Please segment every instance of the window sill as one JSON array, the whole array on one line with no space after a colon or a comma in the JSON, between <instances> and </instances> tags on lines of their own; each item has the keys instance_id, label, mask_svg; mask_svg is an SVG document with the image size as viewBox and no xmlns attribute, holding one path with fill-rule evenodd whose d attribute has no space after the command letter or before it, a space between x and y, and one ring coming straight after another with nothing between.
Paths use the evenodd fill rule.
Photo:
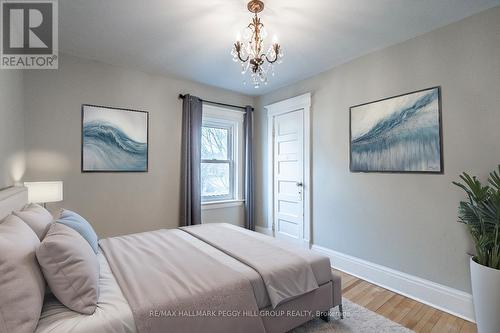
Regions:
<instances>
[{"instance_id":1,"label":"window sill","mask_svg":"<svg viewBox=\"0 0 500 333\"><path fill-rule=\"evenodd\" d=\"M243 205L245 201L243 200L226 200L222 201L204 202L202 204L202 210L221 209L225 208L241 206Z\"/></svg>"}]
</instances>

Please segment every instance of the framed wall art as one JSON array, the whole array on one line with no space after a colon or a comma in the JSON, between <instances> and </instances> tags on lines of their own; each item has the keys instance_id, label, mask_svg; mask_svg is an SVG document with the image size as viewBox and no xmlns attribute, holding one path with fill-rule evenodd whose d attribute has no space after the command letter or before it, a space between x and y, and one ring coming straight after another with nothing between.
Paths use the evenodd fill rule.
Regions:
<instances>
[{"instance_id":1,"label":"framed wall art","mask_svg":"<svg viewBox=\"0 0 500 333\"><path fill-rule=\"evenodd\" d=\"M437 173L443 173L441 109L440 87L434 87L350 107L350 172Z\"/></svg>"},{"instance_id":2,"label":"framed wall art","mask_svg":"<svg viewBox=\"0 0 500 333\"><path fill-rule=\"evenodd\" d=\"M82 108L82 132L81 165L82 172L148 172L148 152L149 112L84 104Z\"/></svg>"}]
</instances>

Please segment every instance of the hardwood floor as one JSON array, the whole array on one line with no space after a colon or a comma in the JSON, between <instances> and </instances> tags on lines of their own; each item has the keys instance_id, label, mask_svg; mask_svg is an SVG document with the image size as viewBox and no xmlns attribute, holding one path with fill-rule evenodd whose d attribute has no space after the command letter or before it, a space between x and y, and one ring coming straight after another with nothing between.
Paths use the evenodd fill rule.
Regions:
<instances>
[{"instance_id":1,"label":"hardwood floor","mask_svg":"<svg viewBox=\"0 0 500 333\"><path fill-rule=\"evenodd\" d=\"M418 333L468 333L477 332L475 324L418 302L360 279L340 271L334 272L342 276L342 281L343 297L406 327Z\"/></svg>"}]
</instances>

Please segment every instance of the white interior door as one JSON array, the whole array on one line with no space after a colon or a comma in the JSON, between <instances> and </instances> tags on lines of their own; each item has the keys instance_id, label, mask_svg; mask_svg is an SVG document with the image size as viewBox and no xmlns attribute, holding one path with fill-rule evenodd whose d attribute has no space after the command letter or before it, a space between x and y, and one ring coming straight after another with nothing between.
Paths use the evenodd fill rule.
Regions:
<instances>
[{"instance_id":1,"label":"white interior door","mask_svg":"<svg viewBox=\"0 0 500 333\"><path fill-rule=\"evenodd\" d=\"M274 129L273 160L274 165L273 170L274 178L273 182L274 212L274 231L275 237L302 245L305 237L304 232L304 109L300 109L274 116Z\"/></svg>"}]
</instances>

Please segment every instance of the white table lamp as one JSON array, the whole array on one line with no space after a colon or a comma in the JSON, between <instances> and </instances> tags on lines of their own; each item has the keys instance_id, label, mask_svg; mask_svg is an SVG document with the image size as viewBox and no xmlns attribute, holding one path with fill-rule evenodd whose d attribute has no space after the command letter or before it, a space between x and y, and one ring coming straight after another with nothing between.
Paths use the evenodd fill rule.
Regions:
<instances>
[{"instance_id":1,"label":"white table lamp","mask_svg":"<svg viewBox=\"0 0 500 333\"><path fill-rule=\"evenodd\" d=\"M28 188L28 201L31 203L42 203L45 208L46 203L54 202L58 202L63 200L63 181L48 181L46 182L24 182L24 186Z\"/></svg>"}]
</instances>

